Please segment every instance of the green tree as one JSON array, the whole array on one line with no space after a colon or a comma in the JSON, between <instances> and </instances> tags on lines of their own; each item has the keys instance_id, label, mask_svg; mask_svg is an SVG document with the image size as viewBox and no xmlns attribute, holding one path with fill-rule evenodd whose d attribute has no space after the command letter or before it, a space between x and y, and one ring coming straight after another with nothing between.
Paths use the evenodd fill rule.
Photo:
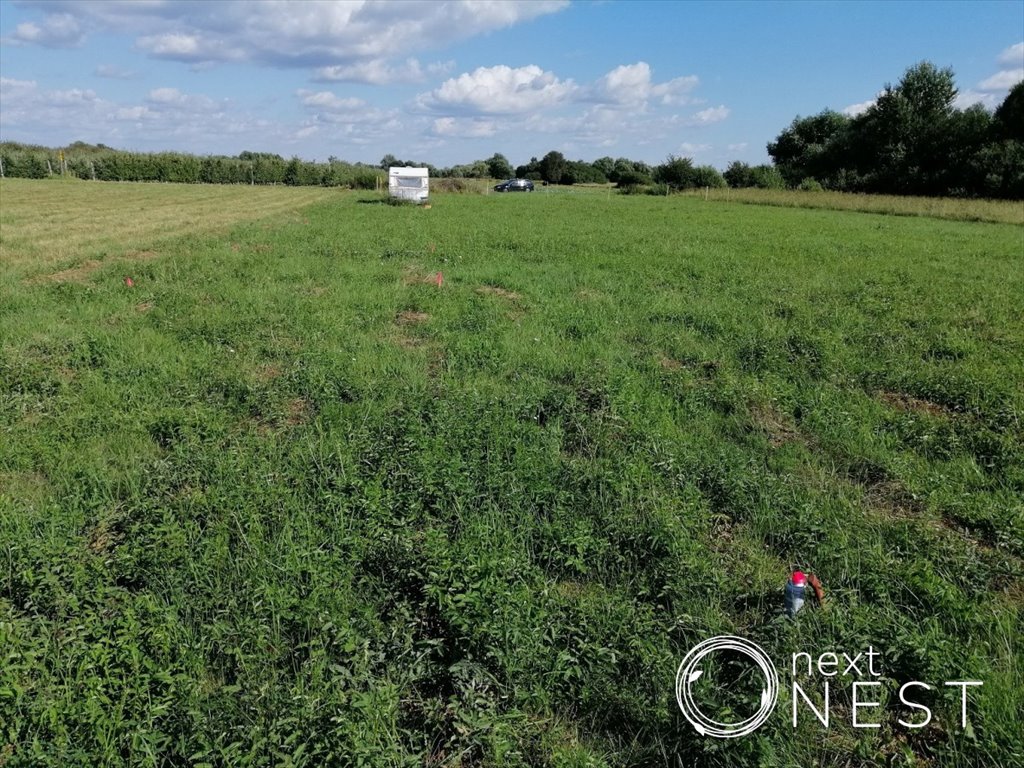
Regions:
<instances>
[{"instance_id":1,"label":"green tree","mask_svg":"<svg viewBox=\"0 0 1024 768\"><path fill-rule=\"evenodd\" d=\"M695 170L691 159L669 155L666 162L656 167L653 172L653 180L658 183L665 184L672 189L685 189L695 187L694 174Z\"/></svg>"},{"instance_id":2,"label":"green tree","mask_svg":"<svg viewBox=\"0 0 1024 768\"><path fill-rule=\"evenodd\" d=\"M597 159L592 163L593 167L607 179L612 181L612 175L614 171L615 163L614 159L610 157L603 157Z\"/></svg>"},{"instance_id":3,"label":"green tree","mask_svg":"<svg viewBox=\"0 0 1024 768\"><path fill-rule=\"evenodd\" d=\"M699 188L722 188L726 186L726 182L721 172L712 166L708 165L694 167L691 179L693 186Z\"/></svg>"},{"instance_id":4,"label":"green tree","mask_svg":"<svg viewBox=\"0 0 1024 768\"><path fill-rule=\"evenodd\" d=\"M651 182L652 170L646 163L631 160L627 158L617 158L614 163L611 173L607 174L608 178L619 186L628 186L640 184L647 184Z\"/></svg>"},{"instance_id":5,"label":"green tree","mask_svg":"<svg viewBox=\"0 0 1024 768\"><path fill-rule=\"evenodd\" d=\"M1024 81L1016 84L1009 92L1004 100L994 112L994 129L998 138L1020 141L1024 141Z\"/></svg>"},{"instance_id":6,"label":"green tree","mask_svg":"<svg viewBox=\"0 0 1024 768\"><path fill-rule=\"evenodd\" d=\"M952 69L939 69L926 60L908 69L896 86L887 85L875 103L852 123L855 138L853 159L875 191L920 194L943 194L942 179L948 159L941 154L948 145L945 139L956 93Z\"/></svg>"},{"instance_id":7,"label":"green tree","mask_svg":"<svg viewBox=\"0 0 1024 768\"><path fill-rule=\"evenodd\" d=\"M723 176L729 187L736 188L745 188L755 186L751 165L740 161L732 161L724 173Z\"/></svg>"},{"instance_id":8,"label":"green tree","mask_svg":"<svg viewBox=\"0 0 1024 768\"><path fill-rule=\"evenodd\" d=\"M817 115L805 118L797 117L775 140L767 145L767 150L779 171L790 186L795 186L808 177L824 179L830 176L835 166L834 155L837 145L836 141L851 123L850 118L833 110L825 110Z\"/></svg>"},{"instance_id":9,"label":"green tree","mask_svg":"<svg viewBox=\"0 0 1024 768\"><path fill-rule=\"evenodd\" d=\"M562 153L555 151L550 151L541 159L538 169L543 180L554 184L561 183L563 176L567 169L567 162Z\"/></svg>"},{"instance_id":10,"label":"green tree","mask_svg":"<svg viewBox=\"0 0 1024 768\"><path fill-rule=\"evenodd\" d=\"M783 189L787 186L784 178L778 169L771 165L763 164L751 168L751 177L754 187L765 189Z\"/></svg>"},{"instance_id":11,"label":"green tree","mask_svg":"<svg viewBox=\"0 0 1024 768\"><path fill-rule=\"evenodd\" d=\"M488 174L491 178L498 179L507 179L513 176L513 170L509 162L505 156L499 153L495 153L492 157L485 161L488 170Z\"/></svg>"}]
</instances>

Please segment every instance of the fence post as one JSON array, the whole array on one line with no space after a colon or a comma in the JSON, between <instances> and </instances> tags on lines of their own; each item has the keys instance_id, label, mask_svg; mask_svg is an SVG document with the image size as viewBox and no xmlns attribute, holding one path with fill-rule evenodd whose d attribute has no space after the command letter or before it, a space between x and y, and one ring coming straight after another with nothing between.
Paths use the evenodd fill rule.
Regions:
<instances>
[{"instance_id":1,"label":"fence post","mask_svg":"<svg viewBox=\"0 0 1024 768\"><path fill-rule=\"evenodd\" d=\"M47 158L48 175L52 178L53 173L52 166L49 158Z\"/></svg>"}]
</instances>

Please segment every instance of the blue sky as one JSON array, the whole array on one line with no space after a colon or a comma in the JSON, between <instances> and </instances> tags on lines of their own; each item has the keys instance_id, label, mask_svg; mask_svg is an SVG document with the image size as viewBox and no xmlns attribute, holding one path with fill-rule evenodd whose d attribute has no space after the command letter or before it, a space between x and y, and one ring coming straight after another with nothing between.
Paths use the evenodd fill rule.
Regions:
<instances>
[{"instance_id":1,"label":"blue sky","mask_svg":"<svg viewBox=\"0 0 1024 768\"><path fill-rule=\"evenodd\" d=\"M961 105L979 102L993 109L1024 75L1024 2L566 2L555 0L524 2L163 2L159 0L80 0L40 2L0 2L0 138L55 146L80 140L129 149L235 154L245 149L322 160L329 156L376 163L385 153L442 166L503 153L516 165L556 148L575 160L623 156L655 163L674 153L722 167L732 160L766 162L765 146L795 117L831 108L856 112L912 65L924 59L955 69Z\"/></svg>"}]
</instances>

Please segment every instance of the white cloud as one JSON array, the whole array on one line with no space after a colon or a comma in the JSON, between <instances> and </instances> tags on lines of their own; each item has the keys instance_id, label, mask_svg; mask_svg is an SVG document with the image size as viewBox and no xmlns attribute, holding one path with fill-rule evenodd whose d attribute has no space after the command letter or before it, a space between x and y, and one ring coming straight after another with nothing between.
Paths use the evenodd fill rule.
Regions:
<instances>
[{"instance_id":1,"label":"white cloud","mask_svg":"<svg viewBox=\"0 0 1024 768\"><path fill-rule=\"evenodd\" d=\"M729 108L723 105L718 106L705 109L697 112L691 116L677 121L684 125L699 126L709 125L723 121L729 116L730 112Z\"/></svg>"},{"instance_id":2,"label":"white cloud","mask_svg":"<svg viewBox=\"0 0 1024 768\"><path fill-rule=\"evenodd\" d=\"M632 65L622 65L612 70L599 79L594 89L596 96L609 103L627 105L643 103L649 98L651 86L651 72L648 64L642 61Z\"/></svg>"},{"instance_id":3,"label":"white cloud","mask_svg":"<svg viewBox=\"0 0 1024 768\"><path fill-rule=\"evenodd\" d=\"M1001 100L994 93L988 92L981 92L971 89L959 92L954 100L953 105L956 109L965 109L976 104L980 104L987 109L992 110L996 108Z\"/></svg>"},{"instance_id":4,"label":"white cloud","mask_svg":"<svg viewBox=\"0 0 1024 768\"><path fill-rule=\"evenodd\" d=\"M1024 42L1019 42L1003 50L998 59L999 64L1011 68L1015 66L1024 66Z\"/></svg>"},{"instance_id":5,"label":"white cloud","mask_svg":"<svg viewBox=\"0 0 1024 768\"><path fill-rule=\"evenodd\" d=\"M137 39L136 47L156 58L201 64L219 61L240 61L246 58L244 49L230 44L227 40L194 34L170 33L157 35L143 36Z\"/></svg>"},{"instance_id":6,"label":"white cloud","mask_svg":"<svg viewBox=\"0 0 1024 768\"><path fill-rule=\"evenodd\" d=\"M473 71L445 81L439 88L427 93L420 94L416 102L419 107L432 111L459 113L494 114L519 114L529 112L563 103L576 92L577 87L572 80L559 80L553 73L544 71L536 65L514 68L502 65L491 67L481 67Z\"/></svg>"},{"instance_id":7,"label":"white cloud","mask_svg":"<svg viewBox=\"0 0 1024 768\"><path fill-rule=\"evenodd\" d=\"M977 84L975 88L960 92L953 105L962 109L975 104L981 104L989 109L994 109L1002 100L1002 95L1024 79L1024 41L1004 49L997 58L998 63L1004 68Z\"/></svg>"},{"instance_id":8,"label":"white cloud","mask_svg":"<svg viewBox=\"0 0 1024 768\"><path fill-rule=\"evenodd\" d=\"M146 106L138 105L129 107L120 107L113 113L113 117L118 120L137 122L145 120L154 120L160 118L160 113Z\"/></svg>"},{"instance_id":9,"label":"white cloud","mask_svg":"<svg viewBox=\"0 0 1024 768\"><path fill-rule=\"evenodd\" d=\"M177 88L167 87L161 87L150 91L147 97L147 102L159 109L167 109L171 108L189 113L208 113L217 111L225 105L221 104L206 96L185 94Z\"/></svg>"},{"instance_id":10,"label":"white cloud","mask_svg":"<svg viewBox=\"0 0 1024 768\"><path fill-rule=\"evenodd\" d=\"M1016 69L1006 70L1000 71L978 84L978 89L984 91L997 91L1008 90L1024 79L1024 67Z\"/></svg>"},{"instance_id":11,"label":"white cloud","mask_svg":"<svg viewBox=\"0 0 1024 768\"><path fill-rule=\"evenodd\" d=\"M403 128L398 110L384 110L358 98L352 97L342 97L330 91L312 91L301 89L296 94L300 103L309 115L302 128L294 135L298 138L306 138L315 134L353 144L366 144L375 139L398 132Z\"/></svg>"},{"instance_id":12,"label":"white cloud","mask_svg":"<svg viewBox=\"0 0 1024 768\"><path fill-rule=\"evenodd\" d=\"M683 104L689 101L687 94L697 87L700 79L695 76L680 77L660 84L653 83L650 66L646 62L640 61L635 64L619 66L607 73L596 82L590 93L590 99L605 103L626 106L641 106L654 97L664 105Z\"/></svg>"},{"instance_id":13,"label":"white cloud","mask_svg":"<svg viewBox=\"0 0 1024 768\"><path fill-rule=\"evenodd\" d=\"M445 2L389 2L378 0L339 2L289 2L266 0L239 0L232 2L173 3L167 2L116 2L112 0L57 0L44 6L52 13L39 25L29 21L17 35L22 41L46 44L47 22L55 29L49 36L55 40L59 22L46 19L61 17L68 31L74 23L79 40L85 26L100 31L120 31L138 35L137 47L153 56L187 62L244 60L277 66L322 67L351 66L370 61L399 58L404 61L414 51L437 48L566 9L568 0L541 0L523 3L464 0Z\"/></svg>"},{"instance_id":14,"label":"white cloud","mask_svg":"<svg viewBox=\"0 0 1024 768\"><path fill-rule=\"evenodd\" d=\"M361 99L352 97L348 98L342 98L329 91L312 92L301 89L298 93L302 106L317 108L332 112L348 112L366 107L366 102Z\"/></svg>"},{"instance_id":15,"label":"white cloud","mask_svg":"<svg viewBox=\"0 0 1024 768\"><path fill-rule=\"evenodd\" d=\"M733 152L742 152L747 148L748 144L747 142L740 142L727 145L727 150Z\"/></svg>"},{"instance_id":16,"label":"white cloud","mask_svg":"<svg viewBox=\"0 0 1024 768\"><path fill-rule=\"evenodd\" d=\"M686 95L699 85L699 77L692 75L673 79L662 84L653 85L652 95L659 99L663 105L680 105L694 102Z\"/></svg>"},{"instance_id":17,"label":"white cloud","mask_svg":"<svg viewBox=\"0 0 1024 768\"><path fill-rule=\"evenodd\" d=\"M78 140L101 143L125 149L153 151L171 148L190 152L235 154L245 148L284 152L295 142L303 138L296 135L305 126L284 122L272 122L226 100L221 101L171 88L152 89L141 102L115 103L88 89L43 90L33 81L0 76L0 92L3 106L0 116L4 139L58 146ZM368 124L360 131L346 125L317 127L321 135L327 136L335 153L338 142L365 143L365 137L393 132L394 128L386 115L377 122Z\"/></svg>"},{"instance_id":18,"label":"white cloud","mask_svg":"<svg viewBox=\"0 0 1024 768\"><path fill-rule=\"evenodd\" d=\"M477 138L493 136L497 131L497 125L494 121L476 118L471 119L450 117L434 119L431 129L432 135L449 138Z\"/></svg>"},{"instance_id":19,"label":"white cloud","mask_svg":"<svg viewBox=\"0 0 1024 768\"><path fill-rule=\"evenodd\" d=\"M864 101L847 106L841 110L842 114L852 117L859 116L875 105L876 101L875 99Z\"/></svg>"},{"instance_id":20,"label":"white cloud","mask_svg":"<svg viewBox=\"0 0 1024 768\"><path fill-rule=\"evenodd\" d=\"M36 81L30 80L20 80L12 78L0 77L0 94L11 96L23 94L36 89L37 85Z\"/></svg>"},{"instance_id":21,"label":"white cloud","mask_svg":"<svg viewBox=\"0 0 1024 768\"><path fill-rule=\"evenodd\" d=\"M30 21L18 24L12 37L16 41L22 43L31 43L53 48L77 46L84 39L84 32L81 25L76 17L69 13L52 13L46 15L39 24Z\"/></svg>"},{"instance_id":22,"label":"white cloud","mask_svg":"<svg viewBox=\"0 0 1024 768\"><path fill-rule=\"evenodd\" d=\"M686 155L694 155L704 153L711 149L711 144L696 144L688 142L684 142L679 147L680 151Z\"/></svg>"},{"instance_id":23,"label":"white cloud","mask_svg":"<svg viewBox=\"0 0 1024 768\"><path fill-rule=\"evenodd\" d=\"M95 76L110 79L121 79L125 80L134 78L137 74L133 71L129 70L113 65L101 64L96 66L94 72Z\"/></svg>"},{"instance_id":24,"label":"white cloud","mask_svg":"<svg viewBox=\"0 0 1024 768\"><path fill-rule=\"evenodd\" d=\"M423 67L416 58L408 58L403 63L391 65L384 59L372 59L351 64L322 67L315 71L314 80L318 82L347 82L380 85L421 82L429 76L444 75L454 67L453 61L433 63Z\"/></svg>"},{"instance_id":25,"label":"white cloud","mask_svg":"<svg viewBox=\"0 0 1024 768\"><path fill-rule=\"evenodd\" d=\"M92 90L75 88L75 89L48 91L45 97L47 103L52 106L59 107L64 107L84 105L96 103L99 101L96 93Z\"/></svg>"}]
</instances>

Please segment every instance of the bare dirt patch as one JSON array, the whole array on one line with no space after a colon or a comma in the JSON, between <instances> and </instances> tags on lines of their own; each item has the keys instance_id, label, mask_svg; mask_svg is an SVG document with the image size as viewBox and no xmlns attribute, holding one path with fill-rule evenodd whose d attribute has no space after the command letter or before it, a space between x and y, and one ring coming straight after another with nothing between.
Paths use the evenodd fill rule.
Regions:
<instances>
[{"instance_id":1,"label":"bare dirt patch","mask_svg":"<svg viewBox=\"0 0 1024 768\"><path fill-rule=\"evenodd\" d=\"M953 412L946 407L927 400L900 393L887 391L881 391L877 393L877 398L887 405L899 410L932 416L948 416Z\"/></svg>"},{"instance_id":2,"label":"bare dirt patch","mask_svg":"<svg viewBox=\"0 0 1024 768\"><path fill-rule=\"evenodd\" d=\"M417 285L437 285L439 272L432 272L424 273L419 265L409 264L402 269L401 280L402 284L406 286Z\"/></svg>"},{"instance_id":3,"label":"bare dirt patch","mask_svg":"<svg viewBox=\"0 0 1024 768\"><path fill-rule=\"evenodd\" d=\"M93 259L84 262L76 267L70 268L46 275L40 276L27 282L35 283L52 282L56 283L73 282L83 282L97 269L102 265L101 261Z\"/></svg>"},{"instance_id":4,"label":"bare dirt patch","mask_svg":"<svg viewBox=\"0 0 1024 768\"><path fill-rule=\"evenodd\" d=\"M487 285L481 285L476 290L477 293L488 295L495 295L511 301L517 301L523 297L517 292L506 289L499 286Z\"/></svg>"},{"instance_id":5,"label":"bare dirt patch","mask_svg":"<svg viewBox=\"0 0 1024 768\"><path fill-rule=\"evenodd\" d=\"M426 322L430 319L430 314L423 312L410 310L406 310L398 313L396 317L396 323L399 325L411 325L420 324Z\"/></svg>"},{"instance_id":6,"label":"bare dirt patch","mask_svg":"<svg viewBox=\"0 0 1024 768\"><path fill-rule=\"evenodd\" d=\"M117 257L111 257L105 260L89 259L73 267L28 279L24 282L30 284L84 282L98 269L106 264L147 261L160 257L158 252L150 250L127 251L124 255Z\"/></svg>"},{"instance_id":7,"label":"bare dirt patch","mask_svg":"<svg viewBox=\"0 0 1024 768\"><path fill-rule=\"evenodd\" d=\"M750 406L750 413L756 427L767 436L770 444L773 448L778 448L786 444L801 441L802 435L791 419L769 404L757 403Z\"/></svg>"},{"instance_id":8,"label":"bare dirt patch","mask_svg":"<svg viewBox=\"0 0 1024 768\"><path fill-rule=\"evenodd\" d=\"M144 313L152 310L154 306L154 302L142 302L137 304L135 308L138 313Z\"/></svg>"},{"instance_id":9,"label":"bare dirt patch","mask_svg":"<svg viewBox=\"0 0 1024 768\"><path fill-rule=\"evenodd\" d=\"M679 371L685 366L679 361L661 354L658 361L661 368L667 371Z\"/></svg>"},{"instance_id":10,"label":"bare dirt patch","mask_svg":"<svg viewBox=\"0 0 1024 768\"><path fill-rule=\"evenodd\" d=\"M258 379L262 381L270 381L280 377L282 372L279 366L275 364L265 364L258 367L256 373Z\"/></svg>"},{"instance_id":11,"label":"bare dirt patch","mask_svg":"<svg viewBox=\"0 0 1024 768\"><path fill-rule=\"evenodd\" d=\"M120 532L115 521L105 520L101 520L90 532L87 547L94 555L104 555L113 549L120 540Z\"/></svg>"},{"instance_id":12,"label":"bare dirt patch","mask_svg":"<svg viewBox=\"0 0 1024 768\"><path fill-rule=\"evenodd\" d=\"M296 426L308 421L312 414L312 407L309 401L304 398L300 397L292 400L287 404L286 411L285 424L289 426Z\"/></svg>"},{"instance_id":13,"label":"bare dirt patch","mask_svg":"<svg viewBox=\"0 0 1024 768\"><path fill-rule=\"evenodd\" d=\"M920 519L924 513L923 505L899 481L888 479L877 483L869 485L865 488L865 498L869 505L889 518L894 519Z\"/></svg>"},{"instance_id":14,"label":"bare dirt patch","mask_svg":"<svg viewBox=\"0 0 1024 768\"><path fill-rule=\"evenodd\" d=\"M421 348L427 345L426 340L414 336L398 333L391 337L392 341L401 348L411 350Z\"/></svg>"}]
</instances>

